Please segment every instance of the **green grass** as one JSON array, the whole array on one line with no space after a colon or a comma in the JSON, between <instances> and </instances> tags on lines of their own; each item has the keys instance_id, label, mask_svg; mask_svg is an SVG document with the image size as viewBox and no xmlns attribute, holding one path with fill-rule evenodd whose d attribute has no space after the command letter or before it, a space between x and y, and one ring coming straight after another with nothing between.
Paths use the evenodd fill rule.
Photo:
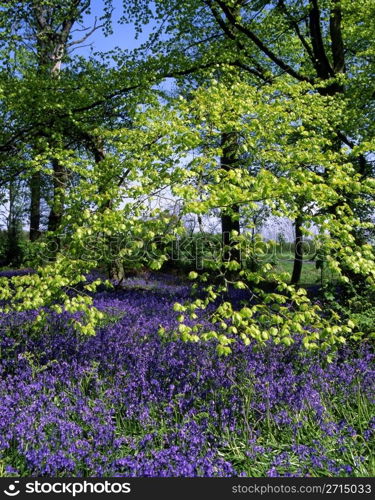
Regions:
<instances>
[{"instance_id":1,"label":"green grass","mask_svg":"<svg viewBox=\"0 0 375 500\"><path fill-rule=\"evenodd\" d=\"M302 285L325 284L335 282L336 278L334 274L325 267L323 271L319 268L317 268L314 254L305 254L303 262L300 284ZM266 260L274 265L274 271L280 274L287 273L289 281L291 279L294 262L294 253L290 251L284 251L279 253L266 256Z\"/></svg>"},{"instance_id":2,"label":"green grass","mask_svg":"<svg viewBox=\"0 0 375 500\"><path fill-rule=\"evenodd\" d=\"M279 473L303 474L314 477L328 477L333 475L330 469L330 462L343 467L348 465L352 468L351 472L339 474L351 477L373 477L375 473L375 461L374 444L364 438L363 431L367 428L375 410L374 405L359 390L355 400L349 402L344 394L333 397L325 396L321 402L325 408L324 421L327 425L343 421L352 426L356 433L351 437L343 431L341 438L336 433L331 436L320 426L314 409L307 404L305 409L297 413L292 413L287 409L291 424L276 424L272 417L260 419L256 412L250 409L254 394L252 390L252 381L250 380L238 386L244 401L244 412L235 433L228 429L225 436L217 435L218 439L226 438L227 446L221 450L223 457L234 465L239 473L244 473L250 477L264 477L274 465L274 461L284 453L288 458L275 467ZM304 460L293 451L293 445L302 445L318 450L315 458L308 457ZM213 424L211 433L215 434L215 428ZM343 439L341 449L339 439ZM265 450L259 452L260 445Z\"/></svg>"},{"instance_id":3,"label":"green grass","mask_svg":"<svg viewBox=\"0 0 375 500\"><path fill-rule=\"evenodd\" d=\"M214 398L218 400L229 398L232 390L240 391L244 402L243 413L237 420L236 429L219 430L218 422L210 422L208 431L217 439L224 443L220 452L221 456L235 467L238 473L251 477L265 477L271 468L275 467L279 474L305 475L313 477L331 477L337 475L332 472L332 464L337 467L351 466L351 470L346 473L341 471L339 476L356 477L372 477L375 473L375 456L371 443L365 440L363 432L367 427L374 412L374 407L360 391L355 401L349 402L343 393L343 398L325 396L322 401L325 410L324 421L327 425L345 420L357 433L352 437L343 432L342 436L343 444L340 449L338 433L331 436L319 425L315 410L306 403L306 408L297 413L293 413L285 407L292 424L276 424L271 415L267 418L259 418L259 414L250 407L255 395L252 389L253 380L248 380L226 391L222 390ZM130 421L123 417L121 408L117 408L116 417L118 435L129 435L137 442L141 442L147 433L153 433L152 447L150 451L150 458L154 449L163 449L167 436L185 422L190 421L188 417L176 411L173 418L165 418L163 405L155 406L149 410L154 424L149 427L141 427L137 421ZM293 445L302 445L316 450L315 455L302 459L293 449ZM196 414L194 419L207 418L208 414L204 411ZM202 403L196 401L197 408ZM126 450L128 454L135 451ZM285 459L279 459L284 455Z\"/></svg>"},{"instance_id":4,"label":"green grass","mask_svg":"<svg viewBox=\"0 0 375 500\"><path fill-rule=\"evenodd\" d=\"M303 262L300 285L309 285L314 284L321 283L322 275L321 270L316 268L315 262ZM290 279L292 274L293 266L293 262L286 260L279 260L275 266L275 271L280 274L284 273L288 273ZM327 279L323 274L323 280Z\"/></svg>"}]
</instances>

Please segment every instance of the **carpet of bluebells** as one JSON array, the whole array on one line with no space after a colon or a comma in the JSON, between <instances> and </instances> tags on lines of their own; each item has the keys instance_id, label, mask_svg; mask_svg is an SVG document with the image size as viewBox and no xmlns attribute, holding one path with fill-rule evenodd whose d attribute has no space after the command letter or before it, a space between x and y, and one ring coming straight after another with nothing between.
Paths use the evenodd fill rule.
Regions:
<instances>
[{"instance_id":1,"label":"carpet of bluebells","mask_svg":"<svg viewBox=\"0 0 375 500\"><path fill-rule=\"evenodd\" d=\"M0 476L331 476L368 476L374 474L374 352L365 342L358 348L344 347L329 364L322 354L305 352L298 339L291 347L270 345L261 349L238 344L230 356L218 357L213 344L186 343L162 340L157 331L162 325L168 332L178 324L172 304L189 296L189 288L172 277L161 275L152 279L128 279L121 290L96 292L95 303L105 314L105 320L95 337L82 338L69 325L69 315L52 315L43 327L33 325L34 312L8 314L0 317L1 349L0 380Z\"/></svg>"}]
</instances>

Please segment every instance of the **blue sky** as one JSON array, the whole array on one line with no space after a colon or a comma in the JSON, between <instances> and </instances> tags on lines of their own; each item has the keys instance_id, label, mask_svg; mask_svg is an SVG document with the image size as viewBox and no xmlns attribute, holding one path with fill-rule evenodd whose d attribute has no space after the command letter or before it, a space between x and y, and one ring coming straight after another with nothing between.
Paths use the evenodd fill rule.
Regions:
<instances>
[{"instance_id":1,"label":"blue sky","mask_svg":"<svg viewBox=\"0 0 375 500\"><path fill-rule=\"evenodd\" d=\"M140 34L138 39L135 38L136 33L133 25L129 25L120 24L119 21L123 13L123 0L113 0L113 34L106 37L101 29L94 32L84 45L91 44L94 51L99 51L106 52L118 47L121 49L133 49L139 47L141 43L146 41L152 29L153 25L151 24L144 27L144 31ZM85 27L94 26L95 16L99 19L103 13L104 0L91 0L91 14L85 17L84 21ZM87 56L90 54L91 48L88 46L76 49L75 53L80 55ZM78 38L81 36L78 32L73 35Z\"/></svg>"}]
</instances>

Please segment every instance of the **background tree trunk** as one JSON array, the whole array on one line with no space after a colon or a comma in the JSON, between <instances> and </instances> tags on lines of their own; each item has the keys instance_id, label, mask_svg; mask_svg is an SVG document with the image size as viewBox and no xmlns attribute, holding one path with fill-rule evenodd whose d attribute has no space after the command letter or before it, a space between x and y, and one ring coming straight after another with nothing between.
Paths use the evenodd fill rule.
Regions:
<instances>
[{"instance_id":1,"label":"background tree trunk","mask_svg":"<svg viewBox=\"0 0 375 500\"><path fill-rule=\"evenodd\" d=\"M223 261L237 260L235 261L240 262L240 251L233 247L236 243L231 234L233 230L240 234L240 224L239 220L240 210L238 205L234 204L227 210L223 209L221 213L221 226L222 234L223 256ZM223 133L221 137L221 143L223 152L220 161L220 165L223 170L228 171L234 168L237 160L236 155L238 151L237 138L236 133Z\"/></svg>"},{"instance_id":2,"label":"background tree trunk","mask_svg":"<svg viewBox=\"0 0 375 500\"><path fill-rule=\"evenodd\" d=\"M65 193L67 186L67 182L68 178L66 168L56 159L52 159L53 171L53 200L50 213L48 223L48 231L56 231L60 226L64 210Z\"/></svg>"},{"instance_id":3,"label":"background tree trunk","mask_svg":"<svg viewBox=\"0 0 375 500\"><path fill-rule=\"evenodd\" d=\"M295 240L294 257L293 270L291 280L291 284L295 285L299 283L301 278L302 269L303 263L303 239L302 226L303 220L300 214L295 220Z\"/></svg>"},{"instance_id":4,"label":"background tree trunk","mask_svg":"<svg viewBox=\"0 0 375 500\"><path fill-rule=\"evenodd\" d=\"M13 179L9 184L8 192L9 200L9 210L7 220L7 236L5 258L5 265L18 266L22 260L22 250L20 244L22 225L22 213L18 197L19 190L20 186L15 184Z\"/></svg>"},{"instance_id":5,"label":"background tree trunk","mask_svg":"<svg viewBox=\"0 0 375 500\"><path fill-rule=\"evenodd\" d=\"M41 196L41 176L40 172L35 172L32 176L30 180L30 222L29 235L30 241L34 241L38 239L40 235L40 222L41 212L40 208Z\"/></svg>"}]
</instances>

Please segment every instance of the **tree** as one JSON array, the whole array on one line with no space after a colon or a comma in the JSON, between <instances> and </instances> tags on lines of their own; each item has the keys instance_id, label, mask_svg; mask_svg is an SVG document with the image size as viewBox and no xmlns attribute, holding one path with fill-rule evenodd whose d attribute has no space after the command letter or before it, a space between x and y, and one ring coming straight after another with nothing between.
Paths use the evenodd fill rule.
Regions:
<instances>
[{"instance_id":1,"label":"tree","mask_svg":"<svg viewBox=\"0 0 375 500\"><path fill-rule=\"evenodd\" d=\"M0 261L2 265L17 267L22 263L22 241L23 237L22 232L22 225L25 208L24 204L25 200L24 184L21 178L17 180L11 180L6 187L6 197L1 201L5 212L6 236L3 254Z\"/></svg>"},{"instance_id":2,"label":"tree","mask_svg":"<svg viewBox=\"0 0 375 500\"><path fill-rule=\"evenodd\" d=\"M300 282L302 270L303 254L303 237L302 228L303 220L301 215L298 215L295 220L295 230L294 253L294 258L293 269L291 279L291 284L296 285Z\"/></svg>"},{"instance_id":3,"label":"tree","mask_svg":"<svg viewBox=\"0 0 375 500\"><path fill-rule=\"evenodd\" d=\"M203 202L197 202L190 189L185 191L186 212L202 213L202 206L207 211L229 205L240 205L244 213L250 215L262 202L271 208L271 214L297 219L301 213L301 202L311 209L304 212L304 221L307 227L311 222L318 223L322 236L328 232L333 238L325 243L330 251L329 267L339 274L343 283L348 281L343 270L350 269L366 277L368 283L373 286L374 270L371 245L357 245L350 232L362 222L354 218L348 201L342 198L341 188L345 185L346 194L355 193L357 189L369 192L373 189L373 180L362 180L349 161L350 155L344 151L337 152L327 146L327 135L323 132L334 129L341 118L340 106L332 96L323 96L309 92L310 84L303 82L295 87L287 79L265 87L260 91L240 81L229 89L217 82L209 89L198 89L195 99L183 108L207 145L200 159L196 157L190 166L197 175L204 169L210 168L213 179L203 194ZM242 269L234 281L228 273L220 272L220 263L212 263L223 279L223 286L208 285L206 300L199 299L190 304L176 304L176 310L190 314L214 301L220 301L211 317L220 329L202 333L203 325L190 326L184 323L184 314L181 315L180 335L185 340L216 339L220 353L230 353L230 344L240 338L247 344L252 337L261 343L270 339L290 345L293 341L293 334L303 334L305 347L316 348L344 342L353 326L351 322L347 324L335 314L324 319L317 307L311 304L304 289L297 290L285 282L285 277L272 273L269 264L263 264L257 271ZM260 163L266 166L273 161L280 167L278 173L263 167L255 178L247 169L216 169L213 165L218 149L212 148L219 131L227 125L242 136L242 149L256 151ZM238 310L228 301L223 300L222 292L232 285L236 288L248 288L252 302ZM339 200L343 210L339 219L327 209ZM261 287L266 280L275 282L271 292ZM246 250L246 234L239 238L239 248ZM225 265L228 271L238 268L232 259ZM302 234L299 222L297 237L301 244ZM299 125L303 117L309 132ZM197 278L199 273L193 272L190 277ZM320 175L323 170L330 173L325 176ZM208 277L202 274L203 283Z\"/></svg>"},{"instance_id":4,"label":"tree","mask_svg":"<svg viewBox=\"0 0 375 500\"><path fill-rule=\"evenodd\" d=\"M98 25L96 19L94 26L90 28L82 28L83 35L78 38L73 35L75 25L82 24L83 16L90 11L90 0L70 0L63 5L57 1L32 0L25 2L14 0L7 3L2 12L1 25L6 31L7 37L3 37L3 54L10 59L10 51L27 54L26 69L21 58L21 65L16 63L13 71L17 73L35 69L37 79L46 80L53 87L52 81L59 79L63 63L68 61L69 51L83 43L98 29L109 26L110 21L110 3L107 4L107 10L103 14L102 23ZM53 193L48 225L49 231L55 231L60 224L64 202L64 195L68 176L56 158L52 158ZM40 236L41 170L37 170L30 175L30 238L33 242ZM42 134L44 138L43 147L53 147L53 135L56 131L45 128L36 135ZM41 153L37 146L36 153Z\"/></svg>"},{"instance_id":5,"label":"tree","mask_svg":"<svg viewBox=\"0 0 375 500\"><path fill-rule=\"evenodd\" d=\"M165 57L178 73L182 67L188 68L194 61L197 66L208 67L214 62L221 68L236 68L257 85L287 76L293 82L307 82L313 85L313 91L323 96L331 96L346 103L345 114L335 130L325 131L334 152L346 146L351 152L351 160L361 178L367 178L373 176L373 163L371 159L373 132L369 124L373 119L373 101L374 95L369 79L373 71L373 50L374 27L370 20L374 7L368 0L362 0L354 4L348 0L310 0L303 2L295 0L261 1L225 0L186 0L180 3L173 0L160 0L156 2L156 17L168 35L166 43L161 36L162 29L154 35L155 50L164 53ZM342 198L350 202L350 208L364 220L370 221L368 211L356 196L350 200L343 188ZM339 217L342 210L339 201L324 209ZM353 228L353 236L363 243L363 231ZM295 261L296 272L302 263ZM348 272L352 279L360 279L353 274ZM134 16L136 12L129 7L130 13ZM329 175L329 172L321 171L321 175ZM302 116L300 123L305 124Z\"/></svg>"},{"instance_id":6,"label":"tree","mask_svg":"<svg viewBox=\"0 0 375 500\"><path fill-rule=\"evenodd\" d=\"M342 71L323 79L324 57L319 64L305 57L305 33L286 20L281 2L277 9L263 1L256 24L252 19L254 2L188 1L179 3L179 12L169 12L167 42L153 37L155 51L160 48L163 56L154 55L144 63L129 59L129 68L105 68L102 63L74 63L56 78L41 79L39 70L31 65L22 79L13 74L2 82L2 109L12 117L10 130L3 130L0 150L31 148L32 153L26 167L29 173L50 168L51 159L56 162L54 179L58 169L72 179L67 190L64 178L55 184L54 209L59 221L50 226L59 242L53 261L41 263L35 275L14 278L11 283L1 278L0 299L6 300L5 311L47 307L58 312L78 313L73 322L82 332L92 334L101 317L87 292L93 292L99 282L87 283L85 273L114 261L158 269L167 258L156 237L159 233L172 240L183 228L162 211L150 208L148 201L167 186L181 205L179 216L202 215L218 211L239 225L239 215L249 221L263 204L274 214L297 220L303 208L303 231L313 222L319 227L321 235L330 234L332 238L326 242L327 264L346 283L345 267L365 278L370 287L374 285L373 251L369 245L352 237L355 227L366 227L353 210L361 196L373 196L373 181L358 169L359 161L369 150L370 127L359 135L359 121L349 113L348 102L359 86L358 59L341 82ZM249 234L237 231L236 240L229 240L230 257L210 263L218 278L207 286L205 297L186 305L176 305L176 309L189 314L212 303L210 315L218 330L206 332L203 325L189 326L181 314L179 332L184 340L217 339L219 352L226 354L237 338L248 344L252 338L263 344L270 339L290 346L294 334L302 335L307 348L326 348L342 343L351 336L354 325L328 311L325 315L306 296L306 290L292 286L266 262L257 269L241 269L236 255L243 251L251 259L253 250L246 245ZM163 100L152 85L168 76L196 75L196 70L205 71L206 80L186 98ZM312 53L321 54L319 14L313 1L305 5ZM233 287L247 289L250 297L248 305L238 308L225 299ZM359 143L350 150L340 147L346 135L347 117L350 123L350 139ZM156 2L157 15L166 13L174 2ZM141 12L142 22L152 15L149 8ZM46 248L49 239L34 244L34 248ZM209 28L209 37L200 42L199 36ZM361 99L352 97L357 110ZM220 78L214 78L217 63ZM148 75L141 74L146 63ZM204 283L209 277L203 273L201 277ZM191 279L199 277L194 270ZM366 108L362 117L370 114Z\"/></svg>"}]
</instances>

